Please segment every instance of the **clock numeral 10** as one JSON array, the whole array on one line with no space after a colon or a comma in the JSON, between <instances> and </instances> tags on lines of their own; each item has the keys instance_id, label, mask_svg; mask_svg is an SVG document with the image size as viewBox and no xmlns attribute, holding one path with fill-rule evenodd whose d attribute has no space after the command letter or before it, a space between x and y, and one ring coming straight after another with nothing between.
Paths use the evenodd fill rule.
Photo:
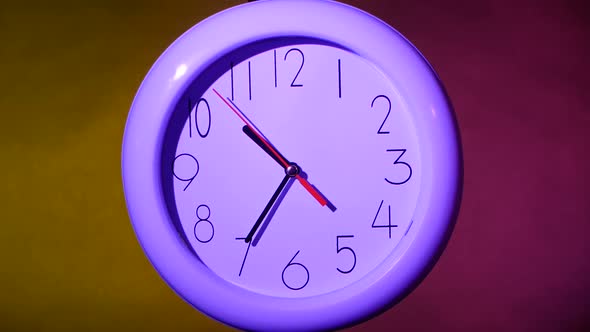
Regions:
<instances>
[{"instance_id":1,"label":"clock numeral 10","mask_svg":"<svg viewBox=\"0 0 590 332\"><path fill-rule=\"evenodd\" d=\"M384 201L382 200L378 208L377 212L375 216L372 224L372 228L387 228L388 230L390 240L391 238L391 229L396 227L397 229L398 225L392 225L391 220L391 207L392 206L388 205L387 212L387 220L388 220L387 224L376 224L380 213L383 206Z\"/></svg>"},{"instance_id":2,"label":"clock numeral 10","mask_svg":"<svg viewBox=\"0 0 590 332\"><path fill-rule=\"evenodd\" d=\"M196 105L193 107L191 103L191 99L189 97L188 101L189 119L189 137L192 138L192 134L193 126L192 121L193 111L194 109L194 119L195 125L198 135L202 138L207 137L210 131L211 125L211 110L208 101L204 98L200 98ZM206 115L206 120L202 118Z\"/></svg>"},{"instance_id":3,"label":"clock numeral 10","mask_svg":"<svg viewBox=\"0 0 590 332\"><path fill-rule=\"evenodd\" d=\"M303 264L299 263L293 262L300 251L297 252L285 267L282 272L282 280L284 285L288 288L292 290L300 290L304 288L308 284L310 275L308 270ZM300 277L301 272L305 272L305 281L304 283Z\"/></svg>"}]
</instances>

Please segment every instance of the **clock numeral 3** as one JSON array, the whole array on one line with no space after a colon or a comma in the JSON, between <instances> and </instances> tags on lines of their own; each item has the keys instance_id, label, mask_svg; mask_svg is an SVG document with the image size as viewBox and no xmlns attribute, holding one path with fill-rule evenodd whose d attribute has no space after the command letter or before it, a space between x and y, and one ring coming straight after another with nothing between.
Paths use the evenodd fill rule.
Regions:
<instances>
[{"instance_id":1,"label":"clock numeral 3","mask_svg":"<svg viewBox=\"0 0 590 332\"><path fill-rule=\"evenodd\" d=\"M389 98L387 96L383 95L378 95L380 96L375 97L372 102L371 104L371 108L373 108L376 101L381 98L386 100L388 104L388 110L386 115L382 123L377 132L377 134L390 134L390 132L388 131L383 131L383 128L390 114L391 110L391 102Z\"/></svg>"},{"instance_id":2,"label":"clock numeral 3","mask_svg":"<svg viewBox=\"0 0 590 332\"><path fill-rule=\"evenodd\" d=\"M187 153L183 153L175 157L173 164L173 173L174 177L180 181L184 182L188 182L183 190L184 192L188 188L193 181L197 175L199 171L199 163L195 157Z\"/></svg>"},{"instance_id":3,"label":"clock numeral 3","mask_svg":"<svg viewBox=\"0 0 590 332\"><path fill-rule=\"evenodd\" d=\"M209 220L211 213L210 209L206 204L202 204L197 207L196 213L198 220L195 224L194 229L194 233L195 237L199 242L204 243L208 243L213 239L214 235L214 228L213 223ZM202 217L203 214L206 214L206 217ZM201 233L200 237L198 233ZM210 231L207 230L210 229Z\"/></svg>"},{"instance_id":4,"label":"clock numeral 3","mask_svg":"<svg viewBox=\"0 0 590 332\"><path fill-rule=\"evenodd\" d=\"M406 178L403 178L403 180L398 182L396 181L389 180L388 178L385 178L385 181L393 185L400 185L404 184L409 181L412 175L412 170L411 166L407 163L400 160L407 150L405 149L388 149L387 152L401 152L396 159L393 164L396 165L402 165L403 167L408 169L408 174Z\"/></svg>"},{"instance_id":5,"label":"clock numeral 3","mask_svg":"<svg viewBox=\"0 0 590 332\"><path fill-rule=\"evenodd\" d=\"M340 273L347 274L353 271L356 265L356 255L353 249L349 247L340 247L339 240L342 238L352 238L355 236L351 235L339 235L341 236L337 236L337 254L342 252L346 250L350 252L352 255L353 261L352 266L350 269L346 270L342 270L338 267L337 269Z\"/></svg>"},{"instance_id":6,"label":"clock numeral 3","mask_svg":"<svg viewBox=\"0 0 590 332\"><path fill-rule=\"evenodd\" d=\"M304 288L308 284L310 275L308 269L302 264L293 262L296 257L300 251L297 252L285 267L282 272L282 281L286 287L292 290L300 290ZM302 273L305 273L305 282L302 282L303 278L301 277Z\"/></svg>"},{"instance_id":7,"label":"clock numeral 3","mask_svg":"<svg viewBox=\"0 0 590 332\"><path fill-rule=\"evenodd\" d=\"M391 229L396 227L397 229L398 225L392 225L391 220L391 207L389 204L388 207L388 213L387 211L388 217L387 217L388 222L386 225L380 224L382 225L376 224L377 220L379 216L381 210L383 206L384 201L382 200L378 208L377 212L375 216L372 224L372 228L387 228L389 233L389 237L391 240Z\"/></svg>"}]
</instances>

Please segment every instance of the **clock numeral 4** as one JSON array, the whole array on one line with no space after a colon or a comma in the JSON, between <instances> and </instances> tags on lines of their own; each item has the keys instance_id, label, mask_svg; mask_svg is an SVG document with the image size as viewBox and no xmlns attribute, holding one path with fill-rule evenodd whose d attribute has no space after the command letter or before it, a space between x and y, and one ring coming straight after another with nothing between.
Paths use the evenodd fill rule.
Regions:
<instances>
[{"instance_id":1,"label":"clock numeral 4","mask_svg":"<svg viewBox=\"0 0 590 332\"><path fill-rule=\"evenodd\" d=\"M392 228L397 228L398 226L391 223L391 207L389 204L387 207L387 224L377 224L378 219L382 219L379 216L383 206L384 201L382 200L379 205L377 212L375 216L372 224L372 228L384 228L388 229L389 238L391 239L391 232Z\"/></svg>"},{"instance_id":2,"label":"clock numeral 4","mask_svg":"<svg viewBox=\"0 0 590 332\"><path fill-rule=\"evenodd\" d=\"M284 285L288 288L292 290L300 290L304 288L308 284L310 275L308 270L303 264L299 263L293 262L300 251L297 252L285 267L282 272L282 280ZM305 278L301 278L303 273L305 274Z\"/></svg>"}]
</instances>

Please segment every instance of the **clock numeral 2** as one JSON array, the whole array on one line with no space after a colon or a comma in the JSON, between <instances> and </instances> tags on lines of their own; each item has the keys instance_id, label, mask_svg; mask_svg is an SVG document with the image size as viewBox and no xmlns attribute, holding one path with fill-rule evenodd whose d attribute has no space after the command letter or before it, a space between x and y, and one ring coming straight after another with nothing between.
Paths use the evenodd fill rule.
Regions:
<instances>
[{"instance_id":1,"label":"clock numeral 2","mask_svg":"<svg viewBox=\"0 0 590 332\"><path fill-rule=\"evenodd\" d=\"M303 264L299 263L295 263L293 262L296 257L300 251L297 252L285 267L282 272L282 280L284 285L288 288L292 290L300 290L304 288L308 284L310 275L308 270ZM298 276L297 269L300 273L302 268L306 275L305 283L303 282L297 278L298 277L293 278L293 275ZM291 277L286 277L286 273L287 275L291 274Z\"/></svg>"},{"instance_id":2,"label":"clock numeral 2","mask_svg":"<svg viewBox=\"0 0 590 332\"><path fill-rule=\"evenodd\" d=\"M304 86L301 84L297 84L296 81L304 65L305 60L303 52L299 49L297 48L293 48L286 52L284 59L286 62L288 55L292 52L298 52L301 56L301 64L299 69L292 82L290 86L293 87L300 87Z\"/></svg>"},{"instance_id":3,"label":"clock numeral 2","mask_svg":"<svg viewBox=\"0 0 590 332\"><path fill-rule=\"evenodd\" d=\"M391 207L392 206L388 205L388 222L386 225L382 225L376 224L378 217L383 206L384 201L382 200L378 208L377 212L375 216L372 224L372 228L387 228L389 233L389 237L391 240L391 229L396 227L397 229L398 225L392 225L391 220Z\"/></svg>"},{"instance_id":4,"label":"clock numeral 2","mask_svg":"<svg viewBox=\"0 0 590 332\"><path fill-rule=\"evenodd\" d=\"M391 102L389 98L387 96L383 95L376 96L373 100L371 104L371 108L373 108L376 101L381 98L386 100L388 104L388 110L386 115L382 123L377 132L377 134L390 134L390 132L388 131L383 131L383 128L390 114L391 108Z\"/></svg>"}]
</instances>

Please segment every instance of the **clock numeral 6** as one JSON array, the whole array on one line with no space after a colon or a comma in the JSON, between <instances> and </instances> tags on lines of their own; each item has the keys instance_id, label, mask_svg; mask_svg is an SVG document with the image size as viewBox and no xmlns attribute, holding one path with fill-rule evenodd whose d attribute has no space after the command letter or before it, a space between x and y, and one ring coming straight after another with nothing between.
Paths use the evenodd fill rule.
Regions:
<instances>
[{"instance_id":1,"label":"clock numeral 6","mask_svg":"<svg viewBox=\"0 0 590 332\"><path fill-rule=\"evenodd\" d=\"M175 157L173 164L173 173L174 177L180 181L184 182L188 182L183 190L184 192L188 188L193 181L197 175L199 171L199 163L195 157L187 153L183 153Z\"/></svg>"},{"instance_id":2,"label":"clock numeral 6","mask_svg":"<svg viewBox=\"0 0 590 332\"><path fill-rule=\"evenodd\" d=\"M295 258L299 253L301 251L297 251L297 252L285 267L282 272L282 280L284 285L288 288L292 290L300 290L304 288L308 284L310 275L308 269L302 264L293 262ZM301 277L303 272L305 273L305 281L303 282Z\"/></svg>"},{"instance_id":3,"label":"clock numeral 6","mask_svg":"<svg viewBox=\"0 0 590 332\"><path fill-rule=\"evenodd\" d=\"M196 105L192 107L190 98L188 99L189 121L189 137L193 138L192 137L192 128L193 128L191 115L194 108L194 117L195 125L198 135L202 138L207 137L210 131L211 125L211 112L210 107L208 101L204 98L200 98ZM206 115L206 120L202 118ZM204 113L204 109L206 109L206 113ZM200 105L204 104L204 106Z\"/></svg>"},{"instance_id":4,"label":"clock numeral 6","mask_svg":"<svg viewBox=\"0 0 590 332\"><path fill-rule=\"evenodd\" d=\"M212 223L209 219L211 214L210 208L206 204L201 204L196 208L196 213L198 220L195 224L194 229L194 233L195 237L199 242L204 243L208 243L213 239L214 235L214 227Z\"/></svg>"},{"instance_id":5,"label":"clock numeral 6","mask_svg":"<svg viewBox=\"0 0 590 332\"><path fill-rule=\"evenodd\" d=\"M412 170L411 166L407 163L400 160L407 150L405 149L388 149L387 152L401 152L396 159L393 164L396 165L401 165L408 170L408 175L401 181L394 181L390 180L387 178L385 178L385 181L393 185L401 185L409 181L412 175Z\"/></svg>"},{"instance_id":6,"label":"clock numeral 6","mask_svg":"<svg viewBox=\"0 0 590 332\"><path fill-rule=\"evenodd\" d=\"M339 240L342 238L352 238L355 236L351 235L339 235L341 236L337 236L337 254L342 252L346 250L350 252L352 255L353 261L352 266L350 269L346 270L342 270L338 267L337 269L340 273L347 274L353 271L356 265L356 255L353 249L349 247L340 247Z\"/></svg>"}]
</instances>

